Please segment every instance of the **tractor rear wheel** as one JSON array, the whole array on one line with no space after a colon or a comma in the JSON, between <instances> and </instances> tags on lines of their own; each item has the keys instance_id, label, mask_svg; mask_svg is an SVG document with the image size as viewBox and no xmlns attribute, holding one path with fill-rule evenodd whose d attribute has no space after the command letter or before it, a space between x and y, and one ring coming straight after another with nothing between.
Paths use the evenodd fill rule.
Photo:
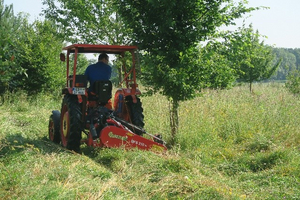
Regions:
<instances>
[{"instance_id":1,"label":"tractor rear wheel","mask_svg":"<svg viewBox=\"0 0 300 200\"><path fill-rule=\"evenodd\" d=\"M128 109L130 113L130 115L131 123L141 128L145 127L144 126L144 118L142 104L139 97L136 97L137 102L135 104L131 96L127 96L126 98L126 102Z\"/></svg>"},{"instance_id":2,"label":"tractor rear wheel","mask_svg":"<svg viewBox=\"0 0 300 200\"><path fill-rule=\"evenodd\" d=\"M77 96L73 95L65 95L64 99L63 100L61 114L61 138L62 146L66 147L67 149L72 150L76 152L79 152L80 148L81 134L82 127L81 126L81 117L82 115L80 105L78 101Z\"/></svg>"},{"instance_id":3,"label":"tractor rear wheel","mask_svg":"<svg viewBox=\"0 0 300 200\"><path fill-rule=\"evenodd\" d=\"M52 110L52 115L50 116L48 130L49 135L49 139L53 142L57 144L59 144L61 140L60 137L60 112L58 110L54 110L53 112Z\"/></svg>"}]
</instances>

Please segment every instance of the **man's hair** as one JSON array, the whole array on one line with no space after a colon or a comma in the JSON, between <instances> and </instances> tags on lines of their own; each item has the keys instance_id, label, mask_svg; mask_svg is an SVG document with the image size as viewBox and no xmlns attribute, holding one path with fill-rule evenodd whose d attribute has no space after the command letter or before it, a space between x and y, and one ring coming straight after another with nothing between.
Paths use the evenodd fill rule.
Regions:
<instances>
[{"instance_id":1,"label":"man's hair","mask_svg":"<svg viewBox=\"0 0 300 200\"><path fill-rule=\"evenodd\" d=\"M104 57L107 61L109 59L108 55L105 53L101 53L98 58L98 60L102 60Z\"/></svg>"}]
</instances>

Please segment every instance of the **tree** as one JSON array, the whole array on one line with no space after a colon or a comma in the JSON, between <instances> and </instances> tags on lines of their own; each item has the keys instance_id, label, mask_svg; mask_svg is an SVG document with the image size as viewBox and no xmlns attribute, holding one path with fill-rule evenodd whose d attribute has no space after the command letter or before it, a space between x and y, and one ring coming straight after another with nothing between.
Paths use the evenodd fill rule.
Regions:
<instances>
[{"instance_id":1,"label":"tree","mask_svg":"<svg viewBox=\"0 0 300 200\"><path fill-rule=\"evenodd\" d=\"M86 69L88 65L90 65L89 61L85 55L83 54L78 54L77 56L77 60L76 73L79 74L84 74L85 70ZM70 57L70 66L73 66L74 64L74 59L75 55L73 54L71 54Z\"/></svg>"},{"instance_id":2,"label":"tree","mask_svg":"<svg viewBox=\"0 0 300 200\"><path fill-rule=\"evenodd\" d=\"M254 32L251 24L248 29L244 25L236 31L232 33L227 34L226 39L224 43L225 45L227 57L231 61L231 65L235 68L238 76L238 80L250 83L249 84L250 92L252 92L252 84L254 81L258 81L270 78L274 73L277 69L280 64L281 60L274 64L275 55L274 55L272 47L264 45L264 42L259 40L261 36L258 31Z\"/></svg>"},{"instance_id":3,"label":"tree","mask_svg":"<svg viewBox=\"0 0 300 200\"><path fill-rule=\"evenodd\" d=\"M200 65L203 69L202 70L207 77L207 79L202 78L205 83L206 83L206 87L213 88L217 88L222 89L231 87L236 80L237 77L235 69L232 68L230 62L227 58L227 56L223 54L224 49L222 47L222 43L216 42L212 43L210 42L205 45L205 46L200 48L200 54L201 52L200 61Z\"/></svg>"},{"instance_id":4,"label":"tree","mask_svg":"<svg viewBox=\"0 0 300 200\"><path fill-rule=\"evenodd\" d=\"M20 31L20 27L22 24L22 16L16 17L13 12L13 5L5 6L4 1L0 0L0 43L1 48L0 49L0 72L1 78L0 83L1 91L2 93L11 80L12 77L16 74L24 74L25 70L21 67L16 65L14 61L16 56L17 48L16 42L19 40L18 36Z\"/></svg>"},{"instance_id":5,"label":"tree","mask_svg":"<svg viewBox=\"0 0 300 200\"><path fill-rule=\"evenodd\" d=\"M59 54L62 48L63 39L58 37L58 33L60 32L54 24L49 21L36 21L32 24L28 23L28 15L24 14L20 14L14 16L12 5L8 6L3 6L3 0L0 0L0 22L1 26L0 35L0 41L1 45L0 54L0 71L1 77L0 84L3 91L3 86L9 86L13 85L13 89L21 89L33 94L42 91L52 91L58 87L61 87L65 80L64 77L65 76L64 69L59 59Z\"/></svg>"},{"instance_id":6,"label":"tree","mask_svg":"<svg viewBox=\"0 0 300 200\"><path fill-rule=\"evenodd\" d=\"M299 95L300 93L300 71L295 69L291 71L290 71L287 77L287 82L285 84L286 88L292 93L296 95Z\"/></svg>"},{"instance_id":7,"label":"tree","mask_svg":"<svg viewBox=\"0 0 300 200\"><path fill-rule=\"evenodd\" d=\"M300 49L298 48L293 49L289 48L290 49L286 49L286 50L294 55L296 59L296 66L298 70L300 66Z\"/></svg>"},{"instance_id":8,"label":"tree","mask_svg":"<svg viewBox=\"0 0 300 200\"><path fill-rule=\"evenodd\" d=\"M130 44L131 42L129 35L131 34L131 31L124 26L117 13L116 14L116 9L113 5L111 0L84 0L86 1L78 0L42 0L43 4L47 6L47 9L43 10L43 12L46 18L54 21L61 26L63 30L62 32L65 38L65 40L74 43L91 43L95 44L99 43L106 44Z\"/></svg>"},{"instance_id":9,"label":"tree","mask_svg":"<svg viewBox=\"0 0 300 200\"><path fill-rule=\"evenodd\" d=\"M278 61L282 60L282 61L279 66L277 71L276 72L272 77L276 78L278 80L286 80L289 73L291 71L295 70L296 68L297 61L295 55L284 48L274 48L273 51L276 56L275 60L278 62Z\"/></svg>"},{"instance_id":10,"label":"tree","mask_svg":"<svg viewBox=\"0 0 300 200\"><path fill-rule=\"evenodd\" d=\"M59 54L61 51L63 44L63 40L56 35L59 31L53 23L49 21L36 21L32 24L27 24L29 23L25 20L20 28L21 30L16 43L17 47L18 45L15 62L17 66L19 66L26 70L27 75L25 76L22 74L15 75L13 78L18 88L22 89L26 91L30 94L33 94L44 91L51 91L55 90L63 85L65 80L65 69L59 59Z\"/></svg>"},{"instance_id":11,"label":"tree","mask_svg":"<svg viewBox=\"0 0 300 200\"><path fill-rule=\"evenodd\" d=\"M246 1L242 1L235 5L232 0L217 0L213 1L193 0L188 1L184 0L175 1L171 0L162 1L158 0L145 1L139 0L115 0L115 5L120 15L126 23L126 26L133 31L133 35L134 43L138 45L144 52L145 61L142 69L144 74L143 78L145 86L149 86L151 91L155 92L159 91L166 95L170 101L171 105L170 114L170 120L172 140L171 143L174 143L175 136L178 130L178 109L180 101L194 98L199 90L206 85L202 78L204 75L199 62L200 55L196 47L200 41L204 41L215 32L219 26L232 24L234 19L241 17L242 15L255 9L256 8L245 8Z\"/></svg>"}]
</instances>

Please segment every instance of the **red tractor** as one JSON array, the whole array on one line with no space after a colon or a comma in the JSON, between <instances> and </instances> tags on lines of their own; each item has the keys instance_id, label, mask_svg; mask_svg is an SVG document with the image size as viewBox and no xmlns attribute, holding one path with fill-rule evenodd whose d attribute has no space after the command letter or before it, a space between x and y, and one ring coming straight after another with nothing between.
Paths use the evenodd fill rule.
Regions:
<instances>
[{"instance_id":1,"label":"red tractor","mask_svg":"<svg viewBox=\"0 0 300 200\"><path fill-rule=\"evenodd\" d=\"M159 135L152 135L143 130L144 124L143 108L139 96L141 93L136 82L135 58L136 46L101 45L79 44L73 44L62 49L67 51L67 56L61 52L60 59L66 62L67 67L66 78L66 87L62 89L63 98L61 111L53 110L49 122L49 139L55 143L60 144L70 150L78 152L81 144L85 143L89 146L98 147L123 147L127 149L136 148L144 150L163 151L167 149L164 142ZM91 86L95 92L93 95L89 94L86 76L82 75L76 74L77 60L79 53L104 53L118 55L122 58L122 66L120 71L124 75L120 77L120 85L126 85L126 88L121 88L116 91L114 97L113 110L106 107L112 96L112 81L97 81ZM130 55L131 59L131 66L125 66L128 62L124 59L125 55ZM73 69L70 65L70 55L73 54L74 62Z\"/></svg>"}]
</instances>

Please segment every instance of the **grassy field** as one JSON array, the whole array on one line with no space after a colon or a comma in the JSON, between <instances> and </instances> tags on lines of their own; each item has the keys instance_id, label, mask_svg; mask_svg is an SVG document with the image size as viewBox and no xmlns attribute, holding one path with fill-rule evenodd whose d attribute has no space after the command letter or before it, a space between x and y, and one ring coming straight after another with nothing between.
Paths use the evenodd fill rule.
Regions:
<instances>
[{"instance_id":1,"label":"grassy field","mask_svg":"<svg viewBox=\"0 0 300 200\"><path fill-rule=\"evenodd\" d=\"M48 119L52 110L60 108L61 100L55 100L46 96L31 98L20 94L9 98L0 108L0 199L117 199L273 199L300 199L300 99L287 92L283 84L255 84L254 89L254 94L250 94L247 86L241 86L228 90L209 90L203 91L203 95L193 100L181 103L179 112L180 118L180 125L177 137L177 144L165 154L157 154L135 150L129 151L122 149L93 149L82 145L82 155L72 153L50 142L47 135ZM146 125L145 129L150 133L162 133L166 141L170 140L169 118L168 114L169 106L168 102L163 96L157 95L152 97L142 97Z\"/></svg>"}]
</instances>

